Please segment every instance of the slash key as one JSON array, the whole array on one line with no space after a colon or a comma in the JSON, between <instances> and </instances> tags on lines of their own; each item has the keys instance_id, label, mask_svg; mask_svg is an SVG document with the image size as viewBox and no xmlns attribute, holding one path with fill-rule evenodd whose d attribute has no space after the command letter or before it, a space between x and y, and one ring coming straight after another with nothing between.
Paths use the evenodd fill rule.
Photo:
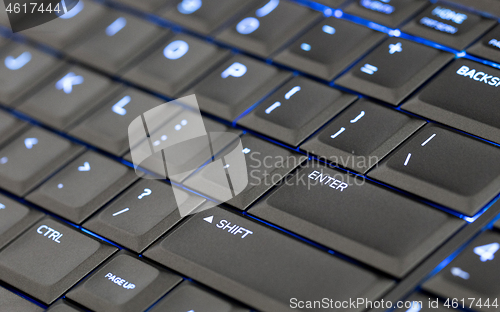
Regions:
<instances>
[{"instance_id":1,"label":"slash key","mask_svg":"<svg viewBox=\"0 0 500 312\"><path fill-rule=\"evenodd\" d=\"M476 214L480 209L496 196L500 187L500 165L498 161L500 154L500 149L467 136L444 129L432 124L425 126L376 168L368 174L368 176L428 199L442 205L456 210L469 216Z\"/></svg>"}]
</instances>

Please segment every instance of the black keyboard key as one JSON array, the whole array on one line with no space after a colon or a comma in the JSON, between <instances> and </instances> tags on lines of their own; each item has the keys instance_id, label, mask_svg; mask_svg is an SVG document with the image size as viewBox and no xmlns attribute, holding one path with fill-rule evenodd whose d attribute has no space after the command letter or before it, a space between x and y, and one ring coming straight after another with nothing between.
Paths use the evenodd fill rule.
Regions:
<instances>
[{"instance_id":1,"label":"black keyboard key","mask_svg":"<svg viewBox=\"0 0 500 312\"><path fill-rule=\"evenodd\" d=\"M165 265L259 310L280 312L291 310L291 298L302 300L320 300L325 297L343 301L359 297L374 300L391 287L392 281L365 270L262 225L220 208L214 208L195 215L166 237L145 252L145 256Z\"/></svg>"},{"instance_id":2,"label":"black keyboard key","mask_svg":"<svg viewBox=\"0 0 500 312\"><path fill-rule=\"evenodd\" d=\"M500 70L464 59L457 59L446 68L417 94L402 106L403 109L492 141L500 144L500 109L497 104L496 98L497 94L497 88L500 84ZM474 102L473 109L470 104Z\"/></svg>"},{"instance_id":3,"label":"black keyboard key","mask_svg":"<svg viewBox=\"0 0 500 312\"><path fill-rule=\"evenodd\" d=\"M85 311L79 308L78 308L72 304L65 300L61 299L62 300L59 300L55 303L51 305L47 312L83 312Z\"/></svg>"},{"instance_id":4,"label":"black keyboard key","mask_svg":"<svg viewBox=\"0 0 500 312\"><path fill-rule=\"evenodd\" d=\"M27 207L3 195L0 195L0 249L2 248L34 223L43 217L43 213Z\"/></svg>"},{"instance_id":5,"label":"black keyboard key","mask_svg":"<svg viewBox=\"0 0 500 312\"><path fill-rule=\"evenodd\" d=\"M421 293L414 293L407 298L403 301L404 307L395 310L393 311L400 312L429 312L433 311L436 312L453 311L453 309L450 309L443 305L443 302L439 301L437 298L433 298L428 296Z\"/></svg>"},{"instance_id":6,"label":"black keyboard key","mask_svg":"<svg viewBox=\"0 0 500 312\"><path fill-rule=\"evenodd\" d=\"M149 312L167 312L190 311L219 312L248 312L249 310L244 308L239 305L211 293L193 283L188 281L184 281L153 307Z\"/></svg>"},{"instance_id":7,"label":"black keyboard key","mask_svg":"<svg viewBox=\"0 0 500 312\"><path fill-rule=\"evenodd\" d=\"M30 46L12 43L4 48L0 58L2 61L0 64L0 100L2 104L9 105L13 105L14 100L18 99L34 86L40 82L45 80L50 74L62 66L63 63L51 56L37 50Z\"/></svg>"},{"instance_id":8,"label":"black keyboard key","mask_svg":"<svg viewBox=\"0 0 500 312\"><path fill-rule=\"evenodd\" d=\"M94 27L100 23L110 12L106 7L93 1L87 0L79 0L77 4L68 12L53 20L38 26L22 31L21 33L37 41L48 45L59 50L67 50L80 42L92 33Z\"/></svg>"},{"instance_id":9,"label":"black keyboard key","mask_svg":"<svg viewBox=\"0 0 500 312\"><path fill-rule=\"evenodd\" d=\"M184 185L196 191L203 192L217 200L223 201L239 209L244 210L247 208L267 191L275 184L280 182L286 175L302 163L306 157L273 144L250 135L246 134L241 137L243 149L235 152L242 152L245 156L246 168L235 168L230 174L239 176L247 173L248 179L248 183L241 192L232 198L231 194L227 194L230 189L226 176L217 174L219 167L215 166L206 166L194 174L185 181ZM221 153L225 155L235 148L231 145L227 150ZM225 158L225 166L233 164L230 159ZM231 199L226 201L226 197Z\"/></svg>"},{"instance_id":10,"label":"black keyboard key","mask_svg":"<svg viewBox=\"0 0 500 312\"><path fill-rule=\"evenodd\" d=\"M83 282L73 289L67 295L68 298L96 312L103 312L112 311L127 312L144 311L180 282L182 278L165 270L142 261L129 253L122 251L115 255L103 266L96 271Z\"/></svg>"},{"instance_id":11,"label":"black keyboard key","mask_svg":"<svg viewBox=\"0 0 500 312\"><path fill-rule=\"evenodd\" d=\"M47 84L41 89L23 102L17 109L48 125L60 130L68 128L84 115L93 109L106 97L117 90L118 86L109 78L102 76L83 68L75 66L71 66L64 69Z\"/></svg>"},{"instance_id":12,"label":"black keyboard key","mask_svg":"<svg viewBox=\"0 0 500 312\"><path fill-rule=\"evenodd\" d=\"M287 83L264 101L255 109L237 122L239 124L255 131L293 146L297 146L317 130L324 124L354 101L356 96L342 92L305 78L299 76L294 78Z\"/></svg>"},{"instance_id":13,"label":"black keyboard key","mask_svg":"<svg viewBox=\"0 0 500 312\"><path fill-rule=\"evenodd\" d=\"M451 236L464 222L443 212L409 199L397 193L335 169L313 162L304 167L267 197L250 209L249 213L345 254L397 277L402 277Z\"/></svg>"},{"instance_id":14,"label":"black keyboard key","mask_svg":"<svg viewBox=\"0 0 500 312\"><path fill-rule=\"evenodd\" d=\"M361 57L371 48L384 38L385 34L357 24L348 21L331 17L322 21L307 32L274 58L274 61L278 62L290 67L298 69L304 72L329 81L341 73L342 71Z\"/></svg>"},{"instance_id":15,"label":"black keyboard key","mask_svg":"<svg viewBox=\"0 0 500 312\"><path fill-rule=\"evenodd\" d=\"M197 98L200 109L207 112L230 121L234 120L254 104L276 88L282 84L292 76L290 73L242 55L236 55L215 70L198 84L191 89L185 92L186 95L195 94Z\"/></svg>"},{"instance_id":16,"label":"black keyboard key","mask_svg":"<svg viewBox=\"0 0 500 312\"><path fill-rule=\"evenodd\" d=\"M343 4L349 1L345 0L316 0L318 1L314 1L319 3L333 8L337 8Z\"/></svg>"},{"instance_id":17,"label":"black keyboard key","mask_svg":"<svg viewBox=\"0 0 500 312\"><path fill-rule=\"evenodd\" d=\"M349 107L312 138L303 144L300 148L321 157L321 159L364 174L374 166L421 127L425 124L425 121L409 116L363 99Z\"/></svg>"},{"instance_id":18,"label":"black keyboard key","mask_svg":"<svg viewBox=\"0 0 500 312\"><path fill-rule=\"evenodd\" d=\"M458 50L461 50L465 48L495 24L495 20L485 18L466 11L460 10L452 6L441 3L437 3L432 5L410 22L402 28L403 32L430 40Z\"/></svg>"},{"instance_id":19,"label":"black keyboard key","mask_svg":"<svg viewBox=\"0 0 500 312\"><path fill-rule=\"evenodd\" d=\"M170 38L167 42L163 41L160 46L156 46L153 51L149 56L145 56L144 60L135 66L124 75L124 79L151 90L173 97L186 88L193 82L201 77L225 58L227 58L229 52L216 46L184 34L179 34Z\"/></svg>"},{"instance_id":20,"label":"black keyboard key","mask_svg":"<svg viewBox=\"0 0 500 312\"><path fill-rule=\"evenodd\" d=\"M476 10L482 11L488 14L492 14L498 17L500 17L500 7L498 6L498 2L495 0L484 0L480 1L474 0L448 0L449 2L453 2L460 5L465 6L471 9Z\"/></svg>"},{"instance_id":21,"label":"black keyboard key","mask_svg":"<svg viewBox=\"0 0 500 312\"><path fill-rule=\"evenodd\" d=\"M100 26L92 31L93 35L87 40L82 40L78 46L70 51L69 55L95 67L113 74L120 73L136 58L147 50L151 43L164 36L167 32L167 30L146 21L121 12L113 11L106 15Z\"/></svg>"},{"instance_id":22,"label":"black keyboard key","mask_svg":"<svg viewBox=\"0 0 500 312\"><path fill-rule=\"evenodd\" d=\"M500 25L498 25L485 35L477 42L469 48L467 49L467 53L472 54L485 59L498 63L500 63Z\"/></svg>"},{"instance_id":23,"label":"black keyboard key","mask_svg":"<svg viewBox=\"0 0 500 312\"><path fill-rule=\"evenodd\" d=\"M472 216L497 195L500 184L500 165L498 161L500 154L500 149L465 135L446 130L433 124L428 124L401 146L375 169L368 174L368 176L410 192L467 215Z\"/></svg>"},{"instance_id":24,"label":"black keyboard key","mask_svg":"<svg viewBox=\"0 0 500 312\"><path fill-rule=\"evenodd\" d=\"M500 219L498 220L494 223L494 227L499 230L500 230Z\"/></svg>"},{"instance_id":25,"label":"black keyboard key","mask_svg":"<svg viewBox=\"0 0 500 312\"><path fill-rule=\"evenodd\" d=\"M139 1L135 0L117 0L117 1L126 5L129 6L142 10L142 11L151 12L157 13L160 8L165 4L169 2L171 2L171 0L143 0Z\"/></svg>"},{"instance_id":26,"label":"black keyboard key","mask_svg":"<svg viewBox=\"0 0 500 312\"><path fill-rule=\"evenodd\" d=\"M429 3L425 0L388 0L356 0L343 10L347 13L355 15L386 26L391 28L395 28L408 19L426 7Z\"/></svg>"},{"instance_id":27,"label":"black keyboard key","mask_svg":"<svg viewBox=\"0 0 500 312\"><path fill-rule=\"evenodd\" d=\"M138 253L142 252L157 239L181 220L180 210L185 211L184 216L201 205L206 200L177 188L174 195L171 185L155 180L141 180L129 189L112 203L84 224L84 227Z\"/></svg>"},{"instance_id":28,"label":"black keyboard key","mask_svg":"<svg viewBox=\"0 0 500 312\"><path fill-rule=\"evenodd\" d=\"M279 49L283 45L290 40L315 20L319 18L321 14L304 6L300 6L291 2L275 0L261 1L252 9L240 18L237 22L220 33L216 39L232 46L236 46L242 49L263 57L268 57Z\"/></svg>"},{"instance_id":29,"label":"black keyboard key","mask_svg":"<svg viewBox=\"0 0 500 312\"><path fill-rule=\"evenodd\" d=\"M0 279L5 282L36 298L46 304L52 303L85 276L115 252L116 248L98 241L78 231L74 228L64 224L51 218L43 218L16 240L0 252Z\"/></svg>"},{"instance_id":30,"label":"black keyboard key","mask_svg":"<svg viewBox=\"0 0 500 312\"><path fill-rule=\"evenodd\" d=\"M450 53L439 50L417 43L399 38L392 37L386 40L348 72L335 81L336 84L387 102L396 106L401 102L448 62L453 59L454 55Z\"/></svg>"},{"instance_id":31,"label":"black keyboard key","mask_svg":"<svg viewBox=\"0 0 500 312\"><path fill-rule=\"evenodd\" d=\"M130 135L132 145L131 153L125 156L126 161L134 162L135 167L139 166L163 178L168 178L179 183L184 180L199 167L211 160L212 156L217 154L237 138L241 131L228 128L222 124L200 116L199 113L194 113L186 109L171 119L156 118L165 115L166 107L159 107L144 114L146 123L150 136L141 138ZM165 147L197 137L204 136L207 132L210 133L210 140L200 140L198 144L190 144L181 156L177 149L165 149L171 152L164 153ZM140 119L137 124L131 125L132 129L138 129L128 133L141 133L140 127L144 126ZM135 145L134 141L142 139L139 144ZM205 129L201 128L201 121Z\"/></svg>"},{"instance_id":32,"label":"black keyboard key","mask_svg":"<svg viewBox=\"0 0 500 312\"><path fill-rule=\"evenodd\" d=\"M26 197L26 199L75 223L80 223L124 189L132 183L137 177L134 171L121 164L93 152L86 152L80 156Z\"/></svg>"},{"instance_id":33,"label":"black keyboard key","mask_svg":"<svg viewBox=\"0 0 500 312\"><path fill-rule=\"evenodd\" d=\"M11 115L3 111L0 111L0 146L7 142L14 137L21 131L27 128L27 123L18 119Z\"/></svg>"},{"instance_id":34,"label":"black keyboard key","mask_svg":"<svg viewBox=\"0 0 500 312\"><path fill-rule=\"evenodd\" d=\"M463 304L467 308L477 311L498 311L498 306L500 303L500 284L497 282L500 277L499 255L500 241L500 234L489 231L486 231L476 238L451 262L436 275L431 279L424 283L423 287L425 290L445 298L455 299L461 308ZM494 306L485 306L489 304Z\"/></svg>"},{"instance_id":35,"label":"black keyboard key","mask_svg":"<svg viewBox=\"0 0 500 312\"><path fill-rule=\"evenodd\" d=\"M23 196L57 169L61 167L83 151L83 147L72 143L40 128L31 128L25 132L2 149L0 151L0 187L19 196Z\"/></svg>"},{"instance_id":36,"label":"black keyboard key","mask_svg":"<svg viewBox=\"0 0 500 312\"><path fill-rule=\"evenodd\" d=\"M2 287L0 287L0 310L8 312L42 312L45 310L40 307L29 301L17 295Z\"/></svg>"},{"instance_id":37,"label":"black keyboard key","mask_svg":"<svg viewBox=\"0 0 500 312\"><path fill-rule=\"evenodd\" d=\"M155 97L132 88L127 88L111 99L106 101L102 107L70 131L70 135L77 137L103 150L119 156L123 155L129 148L128 128L131 122L139 115L165 102ZM181 111L180 107L168 104L170 110L163 111L164 118L168 121L169 116L173 117Z\"/></svg>"},{"instance_id":38,"label":"black keyboard key","mask_svg":"<svg viewBox=\"0 0 500 312\"><path fill-rule=\"evenodd\" d=\"M173 0L166 10L161 15L167 19L194 31L207 35L213 32L220 27L225 24L230 20L234 20L235 16L247 10L255 5L256 0L220 0L216 1L188 0Z\"/></svg>"}]
</instances>

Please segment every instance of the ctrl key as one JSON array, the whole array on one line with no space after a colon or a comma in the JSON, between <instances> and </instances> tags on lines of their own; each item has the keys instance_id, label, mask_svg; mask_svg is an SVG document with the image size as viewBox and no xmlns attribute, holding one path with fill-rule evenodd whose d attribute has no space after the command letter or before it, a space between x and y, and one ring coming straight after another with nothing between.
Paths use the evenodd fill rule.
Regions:
<instances>
[{"instance_id":1,"label":"ctrl key","mask_svg":"<svg viewBox=\"0 0 500 312\"><path fill-rule=\"evenodd\" d=\"M0 252L0 280L6 282L46 304L50 304L115 252L117 248L96 240L76 230L49 217L46 217L38 222Z\"/></svg>"},{"instance_id":2,"label":"ctrl key","mask_svg":"<svg viewBox=\"0 0 500 312\"><path fill-rule=\"evenodd\" d=\"M86 280L68 293L66 297L96 312L125 312L144 311L158 300L166 293L182 281L181 277L158 267L149 264L137 258L124 250L115 255L112 259L101 268L94 273Z\"/></svg>"}]
</instances>

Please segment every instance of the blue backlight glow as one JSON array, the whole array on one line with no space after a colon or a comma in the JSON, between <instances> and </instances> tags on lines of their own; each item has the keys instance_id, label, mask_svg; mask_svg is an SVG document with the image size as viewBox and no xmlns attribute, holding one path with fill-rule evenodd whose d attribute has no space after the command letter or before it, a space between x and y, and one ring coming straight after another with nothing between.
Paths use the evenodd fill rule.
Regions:
<instances>
[{"instance_id":1,"label":"blue backlight glow","mask_svg":"<svg viewBox=\"0 0 500 312\"><path fill-rule=\"evenodd\" d=\"M178 4L177 8L180 13L185 14L190 14L198 10L202 5L202 1L200 0L184 0Z\"/></svg>"},{"instance_id":2,"label":"blue backlight glow","mask_svg":"<svg viewBox=\"0 0 500 312\"><path fill-rule=\"evenodd\" d=\"M238 33L245 35L249 34L253 32L257 29L259 28L260 24L259 20L257 18L251 17L247 17L242 20L237 24L236 29Z\"/></svg>"},{"instance_id":3,"label":"blue backlight glow","mask_svg":"<svg viewBox=\"0 0 500 312\"><path fill-rule=\"evenodd\" d=\"M175 40L169 44L165 47L163 52L164 56L168 59L174 60L178 59L182 57L187 53L189 49L189 44L182 40Z\"/></svg>"},{"instance_id":4,"label":"blue backlight glow","mask_svg":"<svg viewBox=\"0 0 500 312\"><path fill-rule=\"evenodd\" d=\"M324 32L328 34L333 35L336 31L334 27L328 25L324 25L322 28L323 32Z\"/></svg>"},{"instance_id":5,"label":"blue backlight glow","mask_svg":"<svg viewBox=\"0 0 500 312\"><path fill-rule=\"evenodd\" d=\"M273 11L279 4L279 0L270 0L269 2L262 7L257 10L256 12L256 16L259 17L263 17L267 15Z\"/></svg>"},{"instance_id":6,"label":"blue backlight glow","mask_svg":"<svg viewBox=\"0 0 500 312\"><path fill-rule=\"evenodd\" d=\"M109 36L113 36L125 27L127 23L126 19L124 17L120 17L117 19L106 28L106 34Z\"/></svg>"}]
</instances>

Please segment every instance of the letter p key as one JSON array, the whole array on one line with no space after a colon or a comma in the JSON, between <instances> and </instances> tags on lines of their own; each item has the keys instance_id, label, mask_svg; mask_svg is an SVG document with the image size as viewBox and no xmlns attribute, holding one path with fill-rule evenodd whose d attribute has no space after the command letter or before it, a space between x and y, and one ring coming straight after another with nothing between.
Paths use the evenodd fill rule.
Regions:
<instances>
[{"instance_id":1,"label":"letter p key","mask_svg":"<svg viewBox=\"0 0 500 312\"><path fill-rule=\"evenodd\" d=\"M244 65L238 62L235 62L231 65L221 73L221 77L225 79L226 78L229 76L238 77L240 77L244 75L247 71L247 67Z\"/></svg>"}]
</instances>

